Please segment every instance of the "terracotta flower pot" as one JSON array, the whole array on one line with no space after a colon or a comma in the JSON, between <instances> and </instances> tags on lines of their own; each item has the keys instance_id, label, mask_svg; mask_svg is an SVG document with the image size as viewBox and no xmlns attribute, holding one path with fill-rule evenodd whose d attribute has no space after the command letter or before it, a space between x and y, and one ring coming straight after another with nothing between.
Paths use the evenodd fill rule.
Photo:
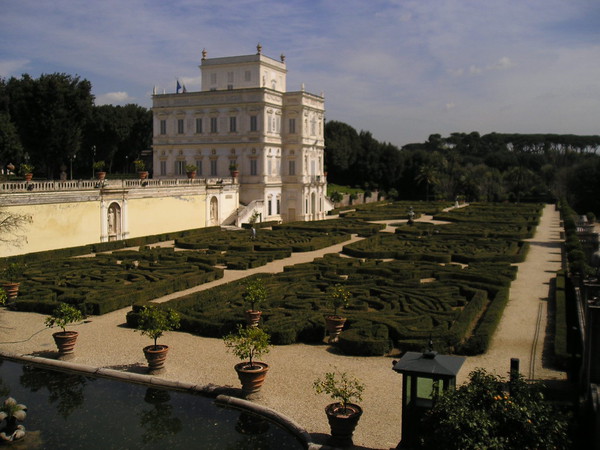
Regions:
<instances>
[{"instance_id":1,"label":"terracotta flower pot","mask_svg":"<svg viewBox=\"0 0 600 450\"><path fill-rule=\"evenodd\" d=\"M238 377L242 385L242 392L245 398L249 396L249 395L256 394L261 388L264 382L269 367L266 363L254 361L251 367L248 362L237 363L234 367L238 375Z\"/></svg>"},{"instance_id":2,"label":"terracotta flower pot","mask_svg":"<svg viewBox=\"0 0 600 450\"><path fill-rule=\"evenodd\" d=\"M334 343L339 340L339 336L342 330L347 319L343 317L337 316L325 316L326 323L326 327L329 335L328 343Z\"/></svg>"},{"instance_id":3,"label":"terracotta flower pot","mask_svg":"<svg viewBox=\"0 0 600 450\"><path fill-rule=\"evenodd\" d=\"M197 172L195 171L188 171L190 172L186 172L188 179L195 179L196 177Z\"/></svg>"},{"instance_id":4,"label":"terracotta flower pot","mask_svg":"<svg viewBox=\"0 0 600 450\"><path fill-rule=\"evenodd\" d=\"M329 423L331 431L331 439L327 442L335 447L349 447L353 445L352 436L363 411L361 407L355 404L348 403L345 412L342 403L334 403L327 406L325 410Z\"/></svg>"},{"instance_id":5,"label":"terracotta flower pot","mask_svg":"<svg viewBox=\"0 0 600 450\"><path fill-rule=\"evenodd\" d=\"M139 174L138 175L141 180L144 180L148 178L149 171L141 171L137 173Z\"/></svg>"},{"instance_id":6,"label":"terracotta flower pot","mask_svg":"<svg viewBox=\"0 0 600 450\"><path fill-rule=\"evenodd\" d=\"M169 347L165 345L157 345L156 347L153 345L149 345L151 346L144 347L143 351L147 361L148 361L148 374L158 374L164 372L165 368L164 367Z\"/></svg>"},{"instance_id":7,"label":"terracotta flower pot","mask_svg":"<svg viewBox=\"0 0 600 450\"><path fill-rule=\"evenodd\" d=\"M7 300L9 301L13 301L17 298L19 290L20 283L8 282L10 283L4 283L2 286L7 295Z\"/></svg>"},{"instance_id":8,"label":"terracotta flower pot","mask_svg":"<svg viewBox=\"0 0 600 450\"><path fill-rule=\"evenodd\" d=\"M104 180L106 176L106 172L102 171L98 171L100 172L96 172L97 179L101 181L103 181Z\"/></svg>"},{"instance_id":9,"label":"terracotta flower pot","mask_svg":"<svg viewBox=\"0 0 600 450\"><path fill-rule=\"evenodd\" d=\"M26 182L30 182L31 181L33 177L33 173L26 173L25 172L24 177L26 181Z\"/></svg>"},{"instance_id":10,"label":"terracotta flower pot","mask_svg":"<svg viewBox=\"0 0 600 450\"><path fill-rule=\"evenodd\" d=\"M53 337L55 341L57 347L59 351L59 359L64 360L70 359L74 357L74 349L78 335L78 332L74 331L64 331L53 333Z\"/></svg>"},{"instance_id":11,"label":"terracotta flower pot","mask_svg":"<svg viewBox=\"0 0 600 450\"><path fill-rule=\"evenodd\" d=\"M246 310L245 313L246 320L249 327L257 327L260 320L260 319L262 312L257 310Z\"/></svg>"}]
</instances>

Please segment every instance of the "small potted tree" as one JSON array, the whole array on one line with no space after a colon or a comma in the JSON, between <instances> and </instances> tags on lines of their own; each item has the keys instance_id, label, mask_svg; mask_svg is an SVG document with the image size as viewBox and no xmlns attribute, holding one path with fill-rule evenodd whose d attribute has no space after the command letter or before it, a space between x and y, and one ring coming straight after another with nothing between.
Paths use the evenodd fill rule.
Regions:
<instances>
[{"instance_id":1,"label":"small potted tree","mask_svg":"<svg viewBox=\"0 0 600 450\"><path fill-rule=\"evenodd\" d=\"M164 367L169 347L166 345L157 345L157 339L162 336L164 332L173 330L179 328L180 324L180 318L177 312L171 309L166 309L160 308L154 305L149 305L141 308L136 331L138 331L154 340L154 345L146 346L143 350L148 363L150 374L158 374L164 372Z\"/></svg>"},{"instance_id":2,"label":"small potted tree","mask_svg":"<svg viewBox=\"0 0 600 450\"><path fill-rule=\"evenodd\" d=\"M145 161L138 159L137 160L133 161L134 166L141 180L144 180L148 178L148 171L146 171Z\"/></svg>"},{"instance_id":3,"label":"small potted tree","mask_svg":"<svg viewBox=\"0 0 600 450\"><path fill-rule=\"evenodd\" d=\"M333 315L325 315L326 327L329 334L329 343L334 343L339 340L339 336L343 328L347 318L338 315L339 308L345 308L349 305L350 293L345 287L340 284L336 284L328 288L327 292L328 302L334 309Z\"/></svg>"},{"instance_id":4,"label":"small potted tree","mask_svg":"<svg viewBox=\"0 0 600 450\"><path fill-rule=\"evenodd\" d=\"M93 163L93 169L95 170L96 176L98 180L102 181L104 180L106 176L106 172L104 171L105 165L106 165L104 160L100 160Z\"/></svg>"},{"instance_id":5,"label":"small potted tree","mask_svg":"<svg viewBox=\"0 0 600 450\"><path fill-rule=\"evenodd\" d=\"M194 179L196 178L197 170L197 166L192 164L187 164L185 167L187 177L189 178L187 179Z\"/></svg>"},{"instance_id":6,"label":"small potted tree","mask_svg":"<svg viewBox=\"0 0 600 450\"><path fill-rule=\"evenodd\" d=\"M363 411L361 407L356 404L351 402L355 400L359 401L362 400L362 393L364 389L364 384L359 380L350 376L345 372L341 373L329 372L325 374L324 378L315 380L313 386L316 392L328 394L336 402L326 406L325 410L330 426L332 437L329 443L335 447L347 447L353 445L352 438L354 431Z\"/></svg>"},{"instance_id":7,"label":"small potted tree","mask_svg":"<svg viewBox=\"0 0 600 450\"><path fill-rule=\"evenodd\" d=\"M232 177L235 178L237 178L239 174L239 172L237 164L235 161L236 160L231 160L229 167L230 172Z\"/></svg>"},{"instance_id":8,"label":"small potted tree","mask_svg":"<svg viewBox=\"0 0 600 450\"><path fill-rule=\"evenodd\" d=\"M24 163L20 165L20 174L24 177L27 182L29 182L32 180L33 174L35 167L29 164L25 163Z\"/></svg>"},{"instance_id":9,"label":"small potted tree","mask_svg":"<svg viewBox=\"0 0 600 450\"><path fill-rule=\"evenodd\" d=\"M242 386L242 394L246 398L258 392L263 384L269 367L266 363L253 360L264 354L268 353L270 349L269 335L265 331L258 327L249 327L245 328L241 325L238 325L237 333L231 333L223 338L227 349L243 361L234 366Z\"/></svg>"},{"instance_id":10,"label":"small potted tree","mask_svg":"<svg viewBox=\"0 0 600 450\"><path fill-rule=\"evenodd\" d=\"M23 425L17 425L17 421L25 421L27 408L24 404L18 404L14 398L8 397L4 402L0 408L0 423L5 422L4 428L0 428L0 442L3 441L7 443L16 441L25 437L25 429Z\"/></svg>"},{"instance_id":11,"label":"small potted tree","mask_svg":"<svg viewBox=\"0 0 600 450\"><path fill-rule=\"evenodd\" d=\"M74 347L79 333L75 331L66 331L66 325L83 320L83 316L80 310L71 305L64 303L60 303L50 317L46 318L45 323L47 327L51 328L56 325L63 330L52 334L59 351L59 359L64 360L71 359L74 355Z\"/></svg>"},{"instance_id":12,"label":"small potted tree","mask_svg":"<svg viewBox=\"0 0 600 450\"><path fill-rule=\"evenodd\" d=\"M250 304L250 309L246 310L245 313L246 320L249 327L257 327L263 311L257 310L267 297L267 290L262 279L257 278L247 282L245 286L245 293L243 294L244 300Z\"/></svg>"},{"instance_id":13,"label":"small potted tree","mask_svg":"<svg viewBox=\"0 0 600 450\"><path fill-rule=\"evenodd\" d=\"M23 264L14 262L7 264L0 275L3 280L2 286L7 296L7 301L13 301L17 298L19 290L20 284L18 280L22 279L23 273L25 267Z\"/></svg>"}]
</instances>

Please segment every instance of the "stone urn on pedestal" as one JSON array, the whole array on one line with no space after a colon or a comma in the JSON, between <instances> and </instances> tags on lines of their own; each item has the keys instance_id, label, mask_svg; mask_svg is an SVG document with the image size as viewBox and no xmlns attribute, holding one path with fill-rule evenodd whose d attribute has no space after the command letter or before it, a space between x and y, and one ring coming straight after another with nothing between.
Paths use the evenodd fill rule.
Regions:
<instances>
[{"instance_id":1,"label":"stone urn on pedestal","mask_svg":"<svg viewBox=\"0 0 600 450\"><path fill-rule=\"evenodd\" d=\"M347 319L339 315L338 314L338 308L347 308L351 294L345 287L340 284L329 287L327 291L328 302L334 309L333 315L325 315L326 326L329 336L328 343L335 343L339 340L339 336L343 329L345 323Z\"/></svg>"},{"instance_id":2,"label":"stone urn on pedestal","mask_svg":"<svg viewBox=\"0 0 600 450\"><path fill-rule=\"evenodd\" d=\"M162 336L164 332L173 330L179 328L180 324L180 318L178 314L171 309L167 309L161 308L155 305L151 305L140 308L136 331L138 331L154 340L154 345L144 347L143 351L148 364L148 373L153 375L163 373L165 369L165 364L167 355L169 348L167 345L157 345L157 339Z\"/></svg>"},{"instance_id":3,"label":"stone urn on pedestal","mask_svg":"<svg viewBox=\"0 0 600 450\"><path fill-rule=\"evenodd\" d=\"M46 326L51 328L56 325L63 330L52 335L59 352L59 359L64 360L68 360L74 358L74 349L77 337L78 337L78 332L74 331L67 331L66 326L72 323L82 321L83 319L83 315L80 310L71 305L64 303L60 303L51 316L45 319Z\"/></svg>"}]
</instances>

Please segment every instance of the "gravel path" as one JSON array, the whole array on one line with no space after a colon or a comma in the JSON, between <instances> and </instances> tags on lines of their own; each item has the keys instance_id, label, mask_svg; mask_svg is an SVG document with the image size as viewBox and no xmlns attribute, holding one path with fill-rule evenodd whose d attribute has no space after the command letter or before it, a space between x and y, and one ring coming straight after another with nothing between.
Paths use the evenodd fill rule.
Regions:
<instances>
[{"instance_id":1,"label":"gravel path","mask_svg":"<svg viewBox=\"0 0 600 450\"><path fill-rule=\"evenodd\" d=\"M337 354L326 345L295 345L275 347L262 359L270 365L270 371L257 403L274 409L287 416L311 433L316 442L324 442L330 433L323 408L330 402L327 396L314 394L312 384L315 379L334 368L354 374L366 383L361 406L365 410L354 436L356 448L380 449L394 448L400 440L402 377L392 371L392 357L349 357ZM555 271L560 268L559 216L552 205L546 207L526 261L519 265L519 273L510 290L510 299L489 351L484 355L468 358L459 375L459 383L465 380L469 372L476 367L483 367L491 372L507 375L511 357L520 358L522 372L525 376L540 379L566 379L565 373L552 370L544 364L544 345L549 345L546 337L548 284ZM96 367L103 367L143 374L147 365L141 349L150 344L149 339L124 326L127 308L101 316L93 316L76 328L80 333L73 362ZM238 360L227 352L221 340L196 336L186 333L167 333L159 342L170 345L166 373L160 377L202 385L213 384L238 388L239 384L233 366ZM3 310L0 314L0 352L56 358L56 353L50 330L44 327L44 315ZM338 252L346 242L323 250L305 253L295 253L289 258L247 271L226 271L223 279L157 300L161 301L243 277L256 272L280 272L284 266L309 261L326 253Z\"/></svg>"}]
</instances>

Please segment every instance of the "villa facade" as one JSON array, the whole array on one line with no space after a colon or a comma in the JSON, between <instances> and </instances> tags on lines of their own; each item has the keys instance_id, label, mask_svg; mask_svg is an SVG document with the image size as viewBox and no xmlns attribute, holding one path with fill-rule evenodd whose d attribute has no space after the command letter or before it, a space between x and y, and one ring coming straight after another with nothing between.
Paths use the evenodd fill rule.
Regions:
<instances>
[{"instance_id":1,"label":"villa facade","mask_svg":"<svg viewBox=\"0 0 600 450\"><path fill-rule=\"evenodd\" d=\"M201 91L153 95L153 178L186 178L187 167L194 166L198 178L229 178L236 169L235 181L239 184L240 209L228 221L238 225L249 220L253 213L258 215L260 221L278 221L313 220L325 218L329 203L326 197L326 179L323 172L324 154L324 97L306 92L303 87L298 91L287 91L285 57L275 60L262 54L262 48L258 45L256 54L242 56L207 58L207 52L203 50L201 65Z\"/></svg>"}]
</instances>

